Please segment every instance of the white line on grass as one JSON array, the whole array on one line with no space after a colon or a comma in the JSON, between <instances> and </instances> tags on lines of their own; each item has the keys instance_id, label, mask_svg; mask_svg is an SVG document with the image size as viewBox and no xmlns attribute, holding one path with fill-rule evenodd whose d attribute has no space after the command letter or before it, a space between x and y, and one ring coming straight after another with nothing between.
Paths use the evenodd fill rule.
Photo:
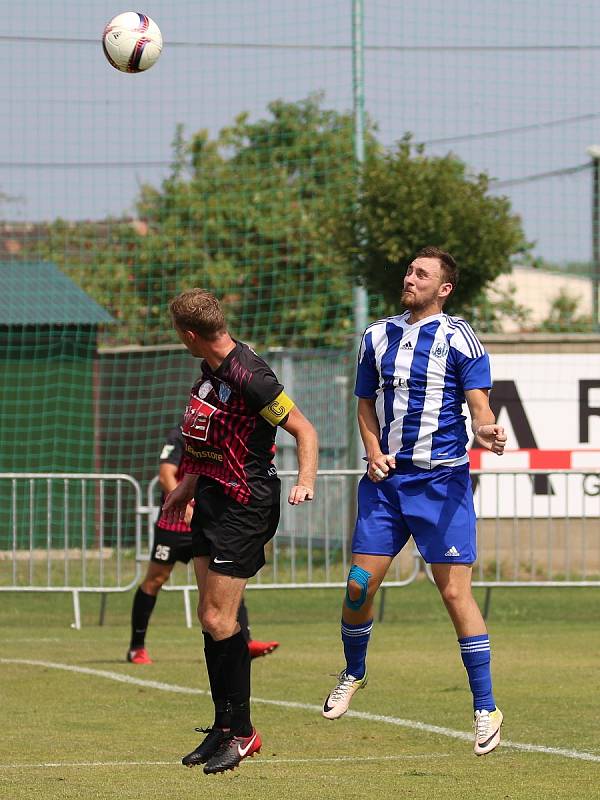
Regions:
<instances>
[{"instance_id":1,"label":"white line on grass","mask_svg":"<svg viewBox=\"0 0 600 800\"><path fill-rule=\"evenodd\" d=\"M54 643L62 641L59 637L48 638L24 637L20 637L18 638L3 639L4 644L15 643Z\"/></svg>"},{"instance_id":2,"label":"white line on grass","mask_svg":"<svg viewBox=\"0 0 600 800\"><path fill-rule=\"evenodd\" d=\"M107 678L115 681L175 693L198 695L209 695L209 691L142 679L116 672L104 670L99 670L66 664L24 659L10 659L0 658L0 663L36 666ZM350 710L346 716L364 720L399 726L452 738L471 741L472 734L416 721ZM600 762L600 755L569 749L515 742L504 740L501 746L525 752L535 752L586 761ZM252 703L304 710L320 713L322 707L315 705L288 701L274 700L252 697Z\"/></svg>"},{"instance_id":3,"label":"white line on grass","mask_svg":"<svg viewBox=\"0 0 600 800\"><path fill-rule=\"evenodd\" d=\"M362 757L348 756L313 758L287 759L268 758L257 761L250 760L246 763L262 766L273 764L333 763L338 762L371 762L419 760L435 758L447 758L451 755L447 753L430 753L426 754L414 754L379 756L366 756ZM181 760L176 761L125 761L103 762L51 762L27 764L23 763L9 764L0 764L0 769L45 768L111 767L164 766L181 766Z\"/></svg>"}]
</instances>

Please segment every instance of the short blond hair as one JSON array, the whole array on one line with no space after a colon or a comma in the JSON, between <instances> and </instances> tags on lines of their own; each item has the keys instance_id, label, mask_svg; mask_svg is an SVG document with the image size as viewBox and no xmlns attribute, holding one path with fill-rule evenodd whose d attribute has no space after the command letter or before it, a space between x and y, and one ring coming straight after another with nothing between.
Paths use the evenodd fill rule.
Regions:
<instances>
[{"instance_id":1,"label":"short blond hair","mask_svg":"<svg viewBox=\"0 0 600 800\"><path fill-rule=\"evenodd\" d=\"M225 317L219 302L213 294L201 288L193 288L178 295L170 301L169 308L173 322L180 329L193 331L202 338L208 340L213 340L226 331L227 327Z\"/></svg>"}]
</instances>

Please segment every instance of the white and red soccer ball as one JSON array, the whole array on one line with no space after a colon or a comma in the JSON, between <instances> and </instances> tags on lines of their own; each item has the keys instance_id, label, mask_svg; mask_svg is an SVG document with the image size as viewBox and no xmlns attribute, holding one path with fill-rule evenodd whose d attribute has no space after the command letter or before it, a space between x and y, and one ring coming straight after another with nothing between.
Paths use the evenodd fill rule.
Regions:
<instances>
[{"instance_id":1,"label":"white and red soccer ball","mask_svg":"<svg viewBox=\"0 0 600 800\"><path fill-rule=\"evenodd\" d=\"M148 16L140 12L124 12L114 17L105 27L102 38L104 54L111 65L116 69L123 72L136 73L149 69L158 59L161 53L163 44L162 35L158 25Z\"/></svg>"}]
</instances>

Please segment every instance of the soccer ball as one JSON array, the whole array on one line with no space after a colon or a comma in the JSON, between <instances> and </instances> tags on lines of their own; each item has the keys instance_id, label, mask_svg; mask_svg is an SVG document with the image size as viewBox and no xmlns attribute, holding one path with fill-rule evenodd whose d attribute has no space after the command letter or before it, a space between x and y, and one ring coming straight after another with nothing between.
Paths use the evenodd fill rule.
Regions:
<instances>
[{"instance_id":1,"label":"soccer ball","mask_svg":"<svg viewBox=\"0 0 600 800\"><path fill-rule=\"evenodd\" d=\"M131 73L137 73L148 69L157 61L161 53L163 42L159 27L152 19L143 13L135 12L125 12L114 17L106 26L103 33L102 41L104 53L110 64L119 71Z\"/></svg>"}]
</instances>

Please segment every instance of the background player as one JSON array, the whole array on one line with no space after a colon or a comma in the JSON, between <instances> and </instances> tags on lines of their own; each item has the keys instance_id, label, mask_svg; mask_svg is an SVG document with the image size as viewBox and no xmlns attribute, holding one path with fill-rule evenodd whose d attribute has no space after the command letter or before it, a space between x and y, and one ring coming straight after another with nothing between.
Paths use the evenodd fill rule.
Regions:
<instances>
[{"instance_id":1,"label":"background player","mask_svg":"<svg viewBox=\"0 0 600 800\"><path fill-rule=\"evenodd\" d=\"M171 522L165 519L161 511L155 525L152 551L145 578L137 590L133 600L131 620L131 639L126 661L136 664L151 664L152 661L145 647L145 639L150 619L159 591L170 576L177 561L187 564L192 557L192 539L189 525L193 511L193 503L189 503L184 519ZM161 452L159 462L159 481L163 491L161 506L166 495L175 488L181 479L182 473L181 464L184 452L184 443L180 423L170 430ZM247 610L243 598L238 613L238 621L244 638L247 642L251 658L267 655L275 650L280 643L274 641L264 642L250 639Z\"/></svg>"},{"instance_id":2,"label":"background player","mask_svg":"<svg viewBox=\"0 0 600 800\"><path fill-rule=\"evenodd\" d=\"M204 633L206 663L215 710L214 724L201 744L181 760L188 766L204 763L204 773L211 774L235 768L242 760L260 750L261 739L250 719L250 658L235 617L248 579L265 564L264 545L275 535L280 515L280 483L273 460L276 429L279 424L297 440L298 476L287 501L294 506L312 499L317 468L318 442L316 431L287 395L270 367L250 347L230 337L221 307L213 295L201 289L192 289L171 300L170 309L176 333L190 352L202 360L200 378L192 388L182 427L185 443L182 481L166 498L164 508L169 519L182 519L193 496L196 504L191 523L194 561L200 599L198 612Z\"/></svg>"},{"instance_id":3,"label":"background player","mask_svg":"<svg viewBox=\"0 0 600 800\"><path fill-rule=\"evenodd\" d=\"M431 564L433 577L455 627L463 661L473 694L476 755L484 755L499 744L502 715L493 697L490 667L490 644L485 624L471 591L472 564L476 558L475 516L466 446L468 440L462 408L465 398L471 415L472 430L479 444L501 456L506 440L503 428L497 425L487 398L492 384L488 356L467 322L441 313L458 280L458 271L452 256L430 246L417 253L404 278L402 300L406 313L376 322L366 329L360 350L355 393L358 397L358 422L368 461L367 474L361 479L358 492L358 516L352 544L353 555L342 612L342 639L347 663L336 686L324 703L323 716L334 720L344 714L355 691L367 684L366 654L373 621L372 600L391 563L411 535L424 559Z\"/></svg>"}]
</instances>

